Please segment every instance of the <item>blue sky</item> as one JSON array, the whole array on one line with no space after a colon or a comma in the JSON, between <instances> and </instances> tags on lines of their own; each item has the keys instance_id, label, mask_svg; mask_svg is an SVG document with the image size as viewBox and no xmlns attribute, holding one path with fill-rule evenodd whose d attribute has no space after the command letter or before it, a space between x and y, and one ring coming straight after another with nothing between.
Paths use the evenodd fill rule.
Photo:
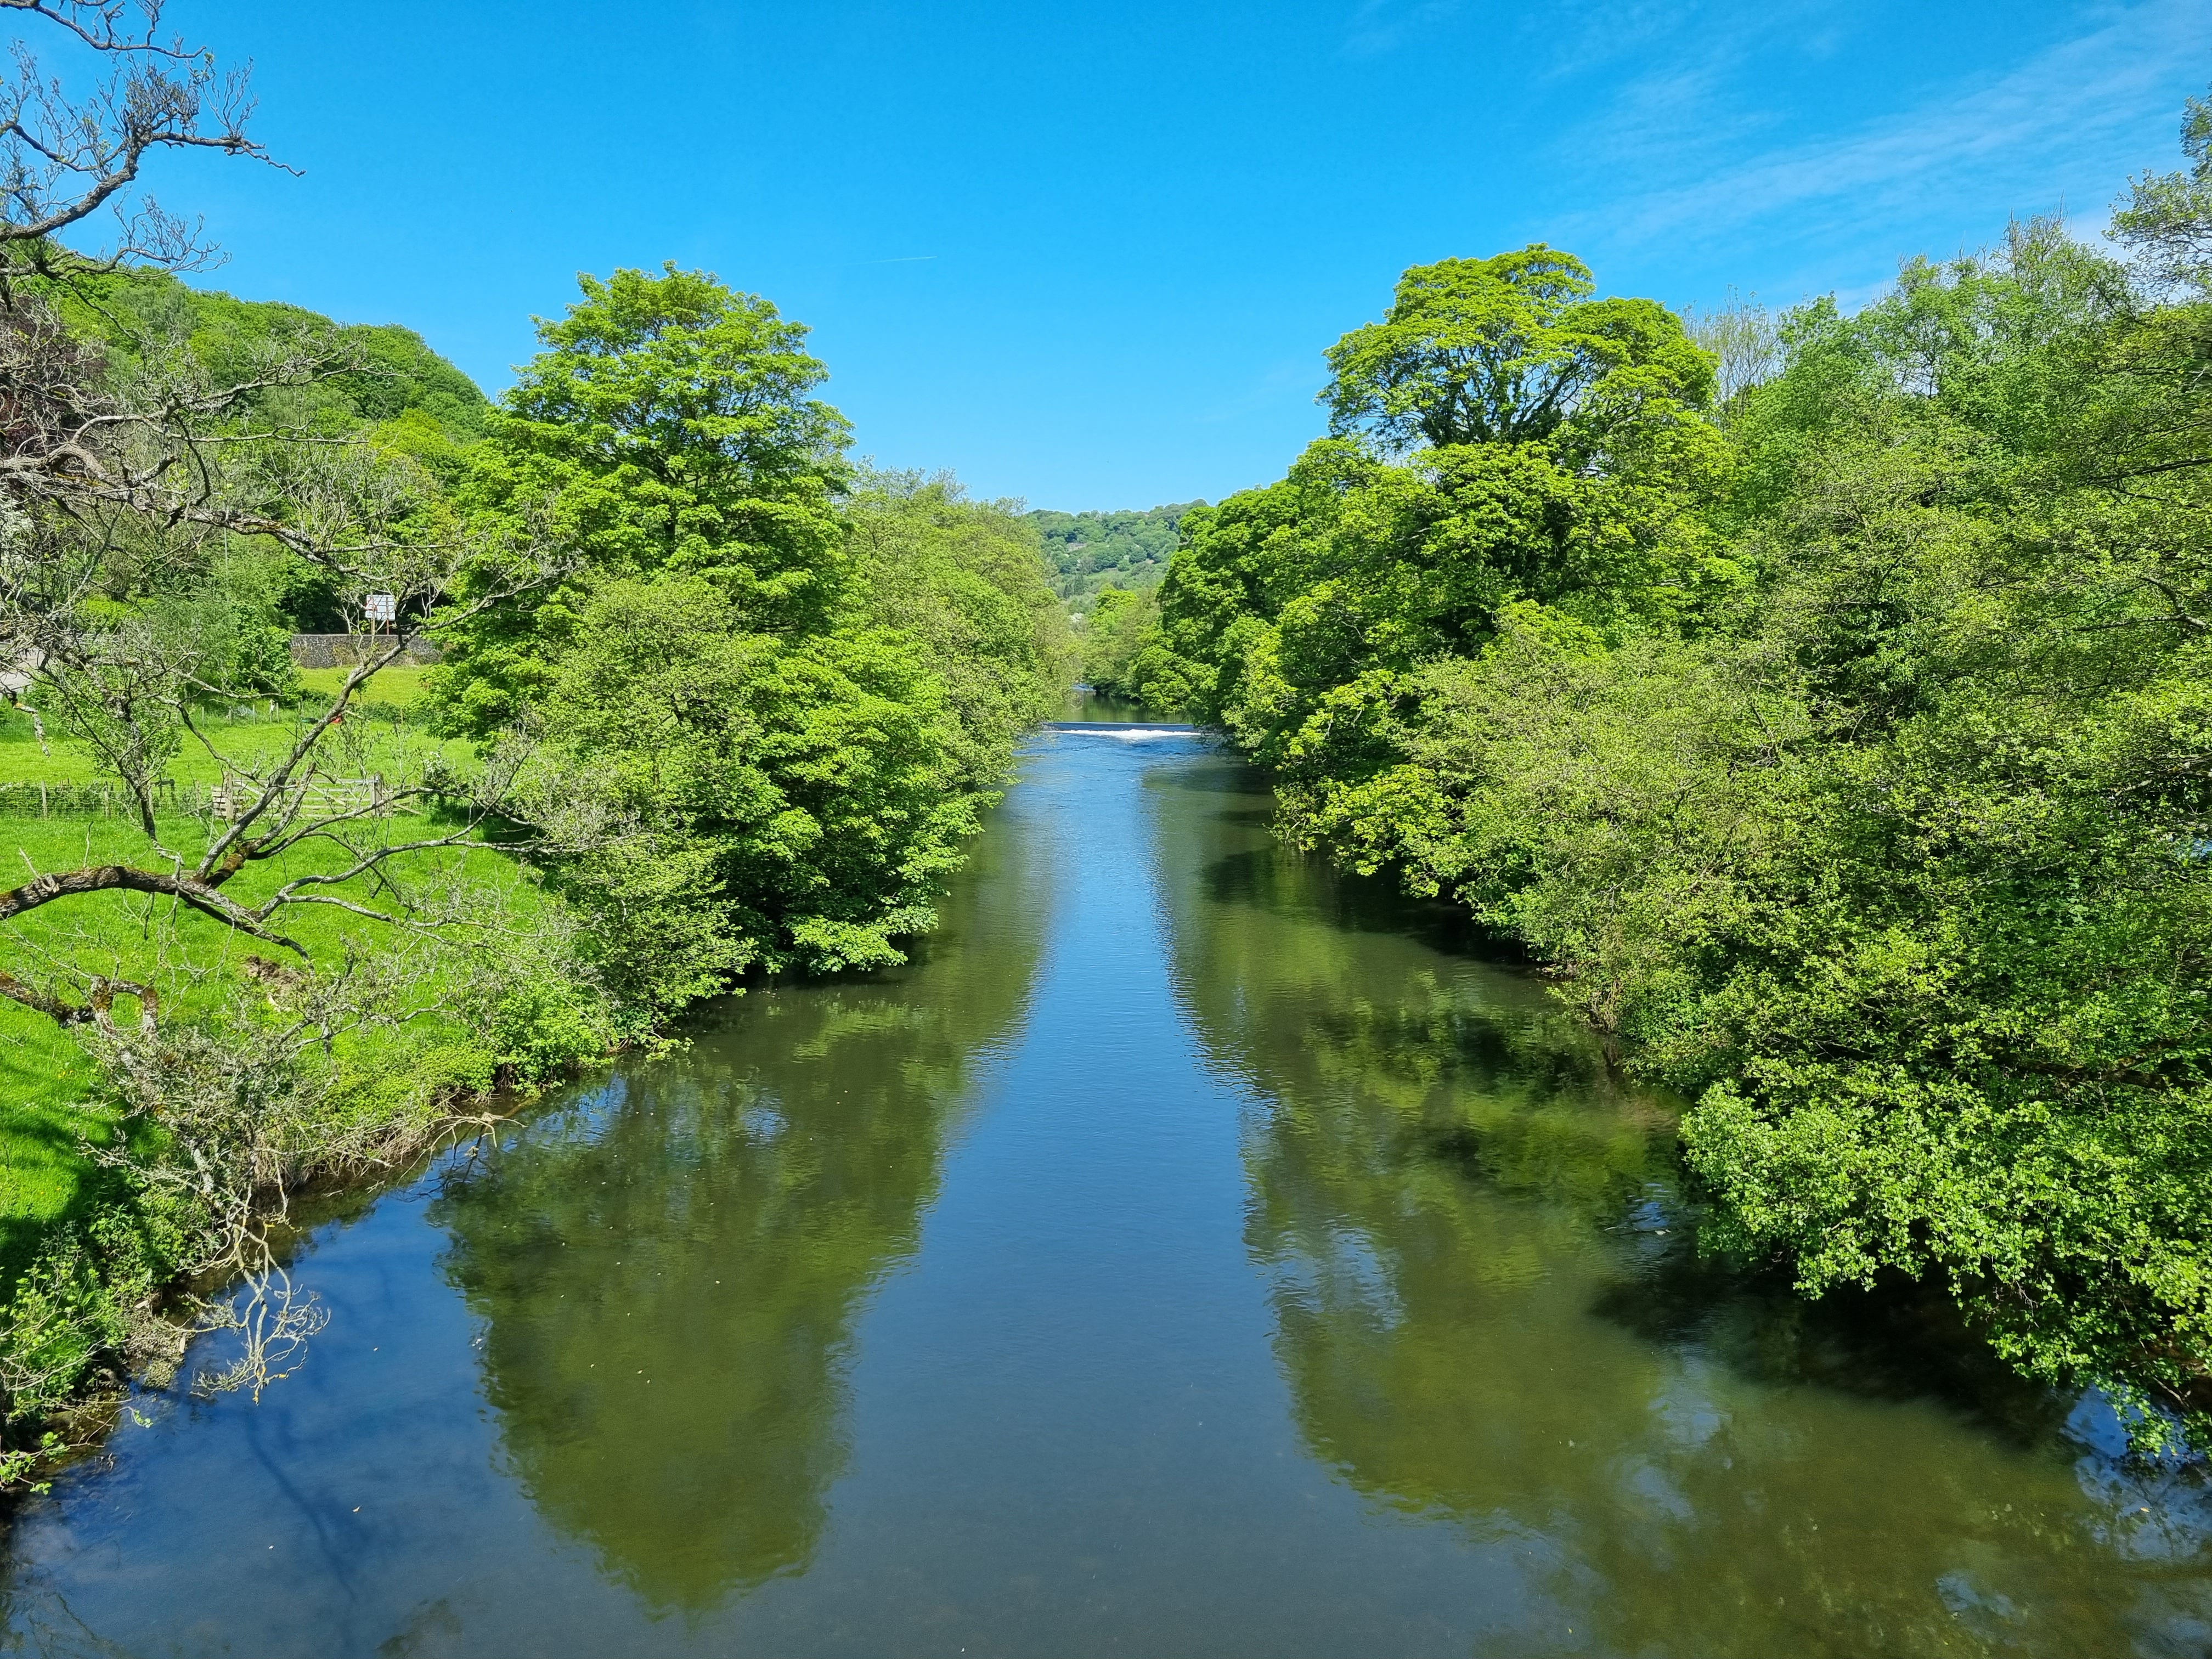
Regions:
<instances>
[{"instance_id":1,"label":"blue sky","mask_svg":"<svg viewBox=\"0 0 2212 1659\"><path fill-rule=\"evenodd\" d=\"M1492 3L1490 0L1059 0L1058 3L441 4L173 0L169 21L225 58L255 60L261 136L301 176L222 161L167 168L156 181L165 204L204 214L229 263L198 281L357 320L406 323L495 392L533 347L530 319L564 307L577 272L674 261L711 269L807 323L862 452L886 465L953 469L975 492L1073 510L1210 498L1275 477L1318 427L1322 349L1381 311L1403 266L1546 240L1582 254L1607 290L1706 306L1735 289L1781 304L1832 290L1851 303L1874 294L1905 252L1969 250L1999 237L2008 216L2060 210L2093 232L2128 173L2174 167L2180 102L2212 80L2212 3L2192 0L2090 6L1919 0L1917 3Z\"/></svg>"}]
</instances>

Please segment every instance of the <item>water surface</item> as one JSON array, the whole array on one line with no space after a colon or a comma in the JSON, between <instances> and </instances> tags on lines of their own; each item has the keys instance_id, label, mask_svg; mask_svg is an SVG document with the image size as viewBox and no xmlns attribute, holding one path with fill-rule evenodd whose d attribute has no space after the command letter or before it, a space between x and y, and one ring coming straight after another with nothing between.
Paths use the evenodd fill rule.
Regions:
<instances>
[{"instance_id":1,"label":"water surface","mask_svg":"<svg viewBox=\"0 0 2212 1659\"><path fill-rule=\"evenodd\" d=\"M6 1542L3 1645L44 1653L1212 1655L2203 1653L2212 1637L2206 1510L2197 1471L2127 1462L2102 1407L2008 1382L1924 1304L1891 1297L1802 1307L1780 1286L1699 1265L1675 1174L1668 1109L1613 1079L1584 1034L1526 978L1470 955L1449 920L1275 846L1255 778L1197 739L1069 733L1041 739L932 939L898 971L748 994L673 1060L629 1066L316 1235L297 1268L335 1315L307 1367L260 1403L150 1396L111 1449L20 1514Z\"/></svg>"}]
</instances>

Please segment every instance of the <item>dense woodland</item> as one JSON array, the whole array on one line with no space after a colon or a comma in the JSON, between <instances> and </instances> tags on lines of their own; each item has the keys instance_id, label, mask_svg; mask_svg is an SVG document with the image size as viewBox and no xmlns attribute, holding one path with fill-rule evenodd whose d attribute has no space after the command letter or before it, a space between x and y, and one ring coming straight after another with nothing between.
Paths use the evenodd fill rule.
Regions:
<instances>
[{"instance_id":1,"label":"dense woodland","mask_svg":"<svg viewBox=\"0 0 2212 1659\"><path fill-rule=\"evenodd\" d=\"M1144 590L1158 583L1179 542L1179 528L1184 516L1201 501L1132 511L1066 513L1040 509L1024 514L1024 520L1035 530L1054 574L1055 590L1064 599L1078 603L1102 592Z\"/></svg>"},{"instance_id":2,"label":"dense woodland","mask_svg":"<svg viewBox=\"0 0 2212 1659\"><path fill-rule=\"evenodd\" d=\"M1546 246L1407 270L1388 313L1328 349L1330 429L1275 483L1193 512L1142 636L1091 671L1154 706L1215 720L1277 778L1286 835L1462 904L1536 960L1635 1072L1680 1092L1686 1158L1709 1192L1708 1244L1790 1265L1807 1293L1899 1275L1943 1282L2003 1354L2034 1376L2100 1380L2142 1402L2201 1413L2212 1384L2212 103L2191 103L2183 134L2191 170L2135 180L2105 251L2049 222L2017 224L1983 257L1905 263L1892 293L1851 316L1824 300L1771 319L1743 307L1690 325L1651 301L1602 297L1580 261Z\"/></svg>"}]
</instances>

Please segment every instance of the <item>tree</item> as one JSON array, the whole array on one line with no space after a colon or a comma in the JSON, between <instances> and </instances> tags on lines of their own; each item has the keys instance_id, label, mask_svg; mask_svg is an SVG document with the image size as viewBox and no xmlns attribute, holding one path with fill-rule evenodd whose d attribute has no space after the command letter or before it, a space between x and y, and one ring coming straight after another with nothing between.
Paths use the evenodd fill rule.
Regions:
<instances>
[{"instance_id":1,"label":"tree","mask_svg":"<svg viewBox=\"0 0 2212 1659\"><path fill-rule=\"evenodd\" d=\"M134 262L176 269L198 264L212 252L196 226L163 210L140 182L148 159L167 150L203 150L268 161L267 153L245 131L253 110L247 69L218 71L210 53L161 36L161 0L0 0L0 9L44 21L54 32L48 38L88 58L99 82L75 98L19 40L15 80L0 94L0 283L27 277L71 277ZM86 255L60 242L104 207L116 220L117 239L99 254Z\"/></svg>"},{"instance_id":2,"label":"tree","mask_svg":"<svg viewBox=\"0 0 2212 1659\"><path fill-rule=\"evenodd\" d=\"M1778 374L1783 365L1782 344L1775 316L1754 297L1747 301L1730 289L1728 301L1717 309L1686 315L1685 325L1692 341L1713 359L1715 365L1714 398L1717 410L1724 414L1738 404L1743 393Z\"/></svg>"},{"instance_id":3,"label":"tree","mask_svg":"<svg viewBox=\"0 0 2212 1659\"><path fill-rule=\"evenodd\" d=\"M1158 610L1156 591L1103 590L1094 596L1084 632L1083 679L1095 690L1108 696L1127 697L1134 691L1133 666L1149 635L1157 629Z\"/></svg>"},{"instance_id":4,"label":"tree","mask_svg":"<svg viewBox=\"0 0 2212 1659\"><path fill-rule=\"evenodd\" d=\"M958 723L959 749L955 759L962 787L992 794L1007 775L1019 735L1057 709L1074 672L1065 613L1054 599L1036 544L1012 501L972 501L952 477L862 469L840 504L855 613L920 642Z\"/></svg>"},{"instance_id":5,"label":"tree","mask_svg":"<svg viewBox=\"0 0 2212 1659\"><path fill-rule=\"evenodd\" d=\"M1604 377L1623 368L1649 368L1670 395L1700 407L1712 389L1712 362L1689 341L1679 319L1650 300L1590 298L1595 289L1589 270L1574 256L1539 245L1482 259L1454 258L1408 270L1401 279L1386 319L1346 334L1326 353L1333 380L1318 398L1330 410L1331 430L1340 434L1367 427L1389 447L1526 442L1550 437Z\"/></svg>"},{"instance_id":6,"label":"tree","mask_svg":"<svg viewBox=\"0 0 2212 1659\"><path fill-rule=\"evenodd\" d=\"M714 585L751 627L792 635L826 629L845 592L845 549L832 498L847 477L844 419L811 394L827 371L801 349L806 329L781 319L770 302L670 264L658 277L634 269L580 280L582 296L561 319L538 323L543 349L503 398L461 493L474 512L514 527L539 520L577 561L571 581L543 594L496 606L456 634L441 695L455 727L483 738L504 728L548 685L579 607L599 580L690 574Z\"/></svg>"},{"instance_id":7,"label":"tree","mask_svg":"<svg viewBox=\"0 0 2212 1659\"><path fill-rule=\"evenodd\" d=\"M124 6L4 0L118 65L107 82L71 103L26 49L0 149L11 184L0 205L0 371L9 388L10 422L0 473L0 654L29 680L33 701L91 747L125 789L147 842L145 860L43 872L0 895L0 921L88 893L119 890L165 896L241 933L305 955L278 918L298 905L336 906L383 922L404 918L356 896L354 884L384 884L392 861L412 852L471 844L500 792L496 782L460 828L396 842L376 823L396 797L326 809L319 789L349 701L375 671L395 659L465 562L480 573L477 610L540 578L545 562L533 551L469 540L444 516L422 471L364 441L290 428L271 395L362 372L368 364L349 343L311 328L281 327L217 366L175 335L144 334L113 356L69 330L64 313L97 307L127 257L175 267L205 254L191 229L133 191L145 157L166 148L263 156L242 127L250 109L242 74L218 78L205 54L157 41L158 6L145 8L143 37L123 31ZM268 765L240 763L230 813L196 850L168 846L156 817L156 792L180 743L209 741L195 719L196 702L239 694L240 653L218 617L190 602L220 551L256 542L332 580L359 605L371 589L395 595L401 619L286 751ZM64 968L60 977L89 984L87 1001L0 971L0 993L68 1024L104 1020L115 988L151 993L146 981ZM227 891L237 875L314 842L343 849L342 869L296 873L250 903ZM72 253L54 240L106 204L121 216L122 241L98 258Z\"/></svg>"},{"instance_id":8,"label":"tree","mask_svg":"<svg viewBox=\"0 0 2212 1659\"><path fill-rule=\"evenodd\" d=\"M2147 173L2133 180L2129 197L2114 212L2109 234L2136 252L2154 280L2212 293L2212 98L2192 98L2186 103L2181 131L2182 147L2192 164L2188 173Z\"/></svg>"},{"instance_id":9,"label":"tree","mask_svg":"<svg viewBox=\"0 0 2212 1659\"><path fill-rule=\"evenodd\" d=\"M656 1018L750 969L825 971L900 961L898 939L930 926L935 893L1009 763L1012 741L1065 676L1035 540L1001 510L962 503L948 483L854 473L843 459L844 420L811 395L824 370L801 349L805 329L707 275L670 269L591 279L565 319L540 325L545 348L503 402L463 494L489 520L539 510L580 562L557 590L489 608L459 630L437 693L453 727L486 738L520 721L544 738L530 787L548 823L586 806L609 831L604 847L551 863L556 884L592 915L594 957Z\"/></svg>"},{"instance_id":10,"label":"tree","mask_svg":"<svg viewBox=\"0 0 2212 1659\"><path fill-rule=\"evenodd\" d=\"M1277 778L1287 823L1308 838L1382 836L1395 800L1362 793L1403 764L1422 673L1431 665L1478 653L1508 617L1534 605L1580 628L1691 627L1741 586L1742 574L1700 516L1730 469L1726 440L1703 409L1712 367L1672 315L1649 301L1591 301L1589 272L1572 256L1541 248L1407 271L1389 322L1347 334L1334 350L1338 424L1371 416L1381 436L1398 443L1429 434L1434 446L1395 462L1355 436L1317 441L1279 483L1187 515L1185 542L1160 590L1160 629L1133 653L1128 675L1146 700L1218 718Z\"/></svg>"},{"instance_id":11,"label":"tree","mask_svg":"<svg viewBox=\"0 0 2212 1659\"><path fill-rule=\"evenodd\" d=\"M830 497L845 479L848 425L831 406L809 396L827 370L800 348L807 329L781 319L772 303L670 264L658 277L634 269L579 280L584 296L562 319L540 325L541 350L506 398L495 454L532 482L579 494L570 519L594 563L641 573L661 570L698 574L717 583L761 626L819 627L838 599L840 538L830 512Z\"/></svg>"}]
</instances>

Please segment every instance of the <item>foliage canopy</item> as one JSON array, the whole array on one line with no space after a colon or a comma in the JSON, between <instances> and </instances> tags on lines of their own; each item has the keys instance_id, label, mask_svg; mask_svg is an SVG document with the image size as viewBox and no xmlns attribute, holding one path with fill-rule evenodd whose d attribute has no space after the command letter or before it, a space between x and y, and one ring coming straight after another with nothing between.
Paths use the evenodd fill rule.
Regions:
<instances>
[{"instance_id":1,"label":"foliage canopy","mask_svg":"<svg viewBox=\"0 0 2212 1659\"><path fill-rule=\"evenodd\" d=\"M542 522L576 559L559 586L498 608L459 634L433 692L452 728L489 744L520 721L542 735L538 815L547 823L586 818L608 830L591 851L556 861L556 883L592 918L592 959L656 1018L750 969L827 970L899 961L897 939L930 926L933 896L1006 769L1014 735L1050 706L1065 669L1057 614L1032 540L1003 509L964 502L949 483L855 473L843 458L846 422L813 393L826 373L769 302L674 267L584 279L566 317L539 325L544 348L504 398L460 489L471 508L521 533Z\"/></svg>"},{"instance_id":2,"label":"foliage canopy","mask_svg":"<svg viewBox=\"0 0 2212 1659\"><path fill-rule=\"evenodd\" d=\"M1711 361L1650 302L1596 301L1580 263L1545 248L1410 270L1389 314L1331 350L1333 425L1280 482L1194 514L1130 672L1142 696L1215 719L1276 774L1288 834L1459 902L1533 954L1632 1066L1687 1095L1686 1155L1714 1199L1707 1243L1790 1262L1807 1292L1893 1272L1942 1279L2012 1361L2037 1376L2099 1380L2200 1413L2212 1395L2212 401L2205 104L2191 103L2184 134L2195 171L2142 179L2113 221L2133 267L2036 223L1982 258L1905 263L1893 293L1852 317L1823 300L1770 324L1744 314L1724 419L1706 413Z\"/></svg>"},{"instance_id":3,"label":"foliage canopy","mask_svg":"<svg viewBox=\"0 0 2212 1659\"><path fill-rule=\"evenodd\" d=\"M1347 333L1326 353L1333 380L1321 395L1339 435L1366 427L1390 447L1522 442L1548 439L1607 380L1621 370L1645 370L1636 380L1619 383L1700 404L1712 389L1712 363L1690 343L1680 320L1652 301L1592 298L1595 286L1588 268L1572 255L1538 244L1484 259L1449 259L1406 271L1385 319Z\"/></svg>"}]
</instances>

